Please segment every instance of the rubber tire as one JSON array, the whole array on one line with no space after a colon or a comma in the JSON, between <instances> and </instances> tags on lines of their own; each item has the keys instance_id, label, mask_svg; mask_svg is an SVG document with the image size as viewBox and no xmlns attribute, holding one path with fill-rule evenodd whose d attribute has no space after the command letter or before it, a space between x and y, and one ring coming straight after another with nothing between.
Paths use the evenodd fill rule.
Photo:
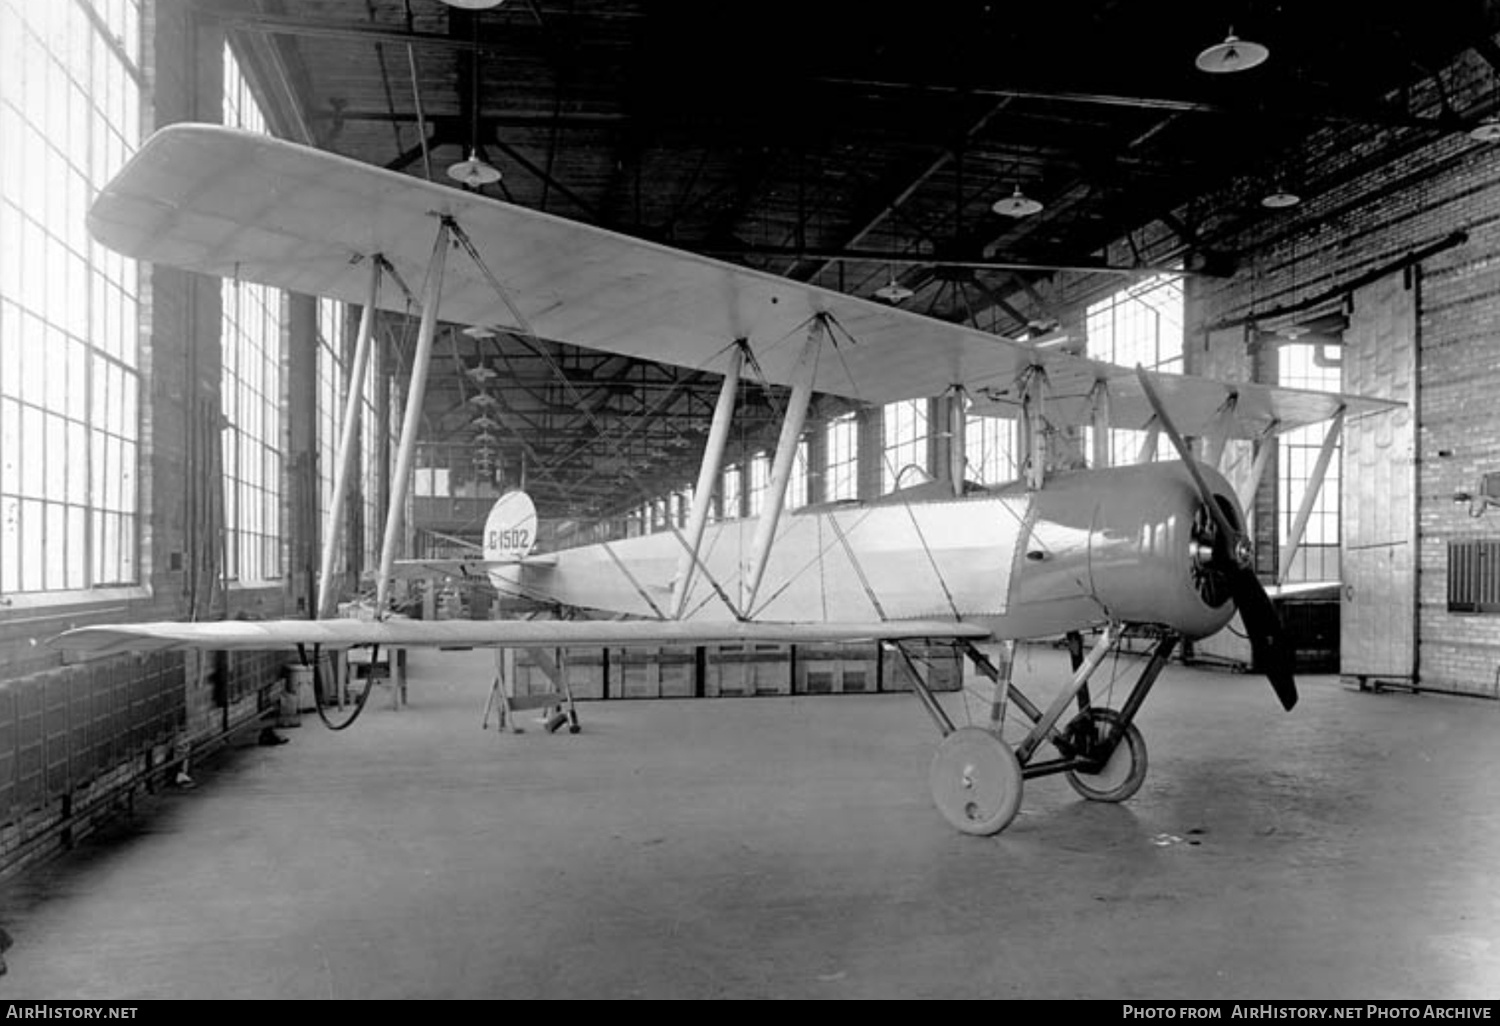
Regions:
<instances>
[{"instance_id":1,"label":"rubber tire","mask_svg":"<svg viewBox=\"0 0 1500 1026\"><path fill-rule=\"evenodd\" d=\"M1013 820L1020 807L1023 783L1022 773L1014 752L1003 740L988 731L975 727L966 727L953 731L939 745L929 769L929 783L934 801L943 817L960 832L976 836L989 836L1000 832ZM976 784L984 788L984 793L975 793Z\"/></svg>"},{"instance_id":2,"label":"rubber tire","mask_svg":"<svg viewBox=\"0 0 1500 1026\"><path fill-rule=\"evenodd\" d=\"M1069 783L1078 794L1091 801L1116 803L1126 801L1136 793L1144 782L1148 768L1147 749L1141 733L1133 723L1125 727L1124 734L1103 771L1097 774L1086 774L1076 770L1067 772L1066 776ZM1097 708L1089 710L1093 721L1117 724L1121 722L1119 713L1112 709ZM1127 760L1122 778L1120 772L1122 759Z\"/></svg>"}]
</instances>

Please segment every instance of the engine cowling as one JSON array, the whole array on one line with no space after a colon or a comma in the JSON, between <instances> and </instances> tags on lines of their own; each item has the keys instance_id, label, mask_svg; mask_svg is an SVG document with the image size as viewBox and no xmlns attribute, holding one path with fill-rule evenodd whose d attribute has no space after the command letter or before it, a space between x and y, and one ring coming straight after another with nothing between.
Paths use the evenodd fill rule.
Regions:
<instances>
[{"instance_id":1,"label":"engine cowling","mask_svg":"<svg viewBox=\"0 0 1500 1026\"><path fill-rule=\"evenodd\" d=\"M1195 639L1221 630L1235 612L1224 571L1215 558L1214 523L1183 465L1175 461L1056 475L1035 497L1012 599L1012 610L1036 622L1027 634L1074 628L1079 618L1157 624ZM1232 489L1222 475L1203 466L1204 475L1226 515L1236 527L1244 521Z\"/></svg>"}]
</instances>

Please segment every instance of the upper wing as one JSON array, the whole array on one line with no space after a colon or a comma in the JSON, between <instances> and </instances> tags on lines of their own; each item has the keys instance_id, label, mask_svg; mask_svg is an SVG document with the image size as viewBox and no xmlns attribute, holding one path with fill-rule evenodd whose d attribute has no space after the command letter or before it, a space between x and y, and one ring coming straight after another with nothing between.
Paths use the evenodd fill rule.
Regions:
<instances>
[{"instance_id":1,"label":"upper wing","mask_svg":"<svg viewBox=\"0 0 1500 1026\"><path fill-rule=\"evenodd\" d=\"M450 218L471 238L485 263L538 335L558 342L693 368L722 370L734 341L748 339L767 381L789 384L807 323L823 313L839 326L817 367L815 390L874 403L939 395L951 386L1005 389L1032 364L1046 367L1054 396L1085 395L1098 378L1130 378L1131 372L876 303L545 214L273 138L212 125L173 125L154 134L94 201L88 228L101 243L134 258L356 303L365 302L371 257L382 255L413 290L420 288L440 217ZM439 313L448 322L519 327L481 268L454 258L446 267ZM1186 378L1162 391L1169 403L1183 399L1182 430L1195 434L1202 426L1190 410L1217 411L1227 394L1223 383ZM1327 418L1338 408L1339 396L1291 400L1275 413L1285 427ZM407 301L396 289L385 289L380 304L399 311ZM1120 417L1141 419L1136 398L1123 399ZM1360 400L1351 414L1378 407ZM1243 435L1259 434L1247 417Z\"/></svg>"},{"instance_id":2,"label":"upper wing","mask_svg":"<svg viewBox=\"0 0 1500 1026\"><path fill-rule=\"evenodd\" d=\"M188 648L215 650L282 650L312 644L337 649L374 645L416 647L523 647L736 644L753 643L865 642L922 638L988 639L992 632L978 626L950 621L901 621L819 624L676 621L452 621L328 619L324 620L234 621L186 623L166 622L88 626L73 629L49 640L54 647L96 654Z\"/></svg>"},{"instance_id":3,"label":"upper wing","mask_svg":"<svg viewBox=\"0 0 1500 1026\"><path fill-rule=\"evenodd\" d=\"M1350 418L1401 406L1400 402L1246 382L1234 382L1183 375L1154 373L1149 376L1174 424L1186 435L1201 436L1220 426L1227 438L1256 439L1330 419L1341 407ZM1101 381L1108 385L1109 423L1113 428L1144 429L1154 415L1135 373L1115 365L1076 357L1048 358L1042 363L1048 379L1043 398L1043 413L1051 422L1072 425L1090 423L1093 412L1092 386ZM1013 386L979 389L969 411L984 416L1017 417L1020 397ZM1231 401L1233 405L1227 421L1221 420L1221 413Z\"/></svg>"}]
</instances>

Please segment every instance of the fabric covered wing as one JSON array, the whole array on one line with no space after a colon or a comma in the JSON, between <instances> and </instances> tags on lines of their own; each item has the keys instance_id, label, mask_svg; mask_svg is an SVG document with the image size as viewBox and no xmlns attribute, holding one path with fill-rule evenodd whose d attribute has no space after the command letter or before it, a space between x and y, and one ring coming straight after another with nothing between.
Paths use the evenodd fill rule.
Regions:
<instances>
[{"instance_id":1,"label":"fabric covered wing","mask_svg":"<svg viewBox=\"0 0 1500 1026\"><path fill-rule=\"evenodd\" d=\"M982 379L1009 380L1029 358L1029 348L983 332L957 330L942 322L406 176L304 146L219 126L174 125L155 133L99 196L89 212L89 231L105 245L134 258L356 303L365 301L371 256L383 254L414 293L419 292L441 215L460 226L538 335L555 341L692 368L719 369L735 339L748 338L769 381L788 382L810 317L827 312L848 332L835 332L839 347L822 358L815 386L819 391L877 402L942 392L952 384ZM449 322L517 327L502 299L471 260L456 251L447 262L439 316ZM408 302L399 289L382 289L381 306L400 311Z\"/></svg>"},{"instance_id":2,"label":"fabric covered wing","mask_svg":"<svg viewBox=\"0 0 1500 1026\"><path fill-rule=\"evenodd\" d=\"M337 649L375 645L414 647L520 647L829 642L865 642L919 638L984 640L991 636L983 627L950 621L908 621L832 624L652 621L453 621L328 619L324 620L233 621L188 623L166 622L84 626L65 632L48 643L64 650L96 654L187 648L214 650L284 650L312 644Z\"/></svg>"},{"instance_id":3,"label":"fabric covered wing","mask_svg":"<svg viewBox=\"0 0 1500 1026\"><path fill-rule=\"evenodd\" d=\"M995 335L534 211L288 142L219 126L183 124L154 134L96 200L89 214L89 231L114 250L138 259L362 304L367 290L371 257L383 255L411 291L419 292L441 217L451 218L472 241L485 264L538 335L558 342L696 369L722 370L735 339L747 339L767 380L787 385L811 318L824 313L833 320L832 345L823 349L813 386L819 391L874 403L940 395L953 385L1002 396L987 412L1014 416L1003 396L1026 368L1039 363L1047 372L1053 422L1085 423L1093 382L1105 377L1118 392L1116 425L1137 427L1147 419L1130 370L1016 342ZM447 261L439 316L455 323L519 327L481 268L457 251ZM1236 437L1258 436L1272 417L1286 428L1329 418L1341 398L1256 386L1233 427ZM1162 394L1186 434L1200 433L1235 385L1184 377L1162 385ZM401 311L409 301L397 287L383 288L381 306ZM1383 405L1351 400L1350 417Z\"/></svg>"},{"instance_id":4,"label":"fabric covered wing","mask_svg":"<svg viewBox=\"0 0 1500 1026\"><path fill-rule=\"evenodd\" d=\"M1174 424L1184 435L1203 436L1220 429L1228 439L1254 439L1291 430L1330 419L1342 407L1349 418L1395 409L1403 404L1378 399L1173 374L1153 374L1149 376ZM1048 379L1043 394L1043 415L1056 426L1092 423L1095 382L1103 382L1108 392L1109 421L1113 428L1141 430L1147 427L1154 414L1134 372L1115 365L1069 356L1048 354L1041 361ZM980 416L1017 417L1021 399L1015 386L991 386L977 390L969 411ZM1227 405L1232 409L1226 421L1221 418Z\"/></svg>"}]
</instances>

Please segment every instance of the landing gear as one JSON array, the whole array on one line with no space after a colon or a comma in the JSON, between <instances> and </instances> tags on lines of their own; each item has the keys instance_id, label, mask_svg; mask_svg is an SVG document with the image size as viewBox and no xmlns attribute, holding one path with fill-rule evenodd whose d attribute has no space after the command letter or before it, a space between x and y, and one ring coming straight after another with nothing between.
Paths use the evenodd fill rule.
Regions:
<instances>
[{"instance_id":1,"label":"landing gear","mask_svg":"<svg viewBox=\"0 0 1500 1026\"><path fill-rule=\"evenodd\" d=\"M955 727L899 642L892 646L907 663L915 692L943 736L929 771L929 785L939 811L960 833L991 836L1008 826L1019 810L1024 779L1062 773L1077 793L1092 801L1121 802L1136 794L1145 779L1148 766L1145 742L1132 721L1180 638L1173 633L1159 637L1145 666L1119 710L1092 706L1087 683L1121 635L1117 624L1105 629L1086 656L1077 651L1072 679L1043 710L1009 681L1009 658L1000 669L970 643L963 644L973 664L996 684L990 727ZM1007 704L1016 708L1033 725L1025 738L1012 749L999 734ZM1056 750L1057 758L1034 758L1045 744ZM1058 726L1063 716L1076 702L1077 712L1064 726Z\"/></svg>"},{"instance_id":2,"label":"landing gear","mask_svg":"<svg viewBox=\"0 0 1500 1026\"><path fill-rule=\"evenodd\" d=\"M1133 723L1125 723L1119 712L1111 709L1094 708L1074 719L1066 731L1068 744L1076 758L1087 761L1103 758L1096 771L1073 769L1066 772L1067 781L1080 796L1093 801L1118 803L1127 800L1137 792L1144 781L1148 767L1147 751L1143 737ZM1106 757L1102 753L1112 739L1114 744Z\"/></svg>"},{"instance_id":3,"label":"landing gear","mask_svg":"<svg viewBox=\"0 0 1500 1026\"><path fill-rule=\"evenodd\" d=\"M1004 829L1016 815L1021 801L1023 779L1020 766L1012 750L996 735L977 727L966 727L952 731L940 744L930 767L929 780L933 799L942 815L960 832L983 836L994 834Z\"/></svg>"}]
</instances>

